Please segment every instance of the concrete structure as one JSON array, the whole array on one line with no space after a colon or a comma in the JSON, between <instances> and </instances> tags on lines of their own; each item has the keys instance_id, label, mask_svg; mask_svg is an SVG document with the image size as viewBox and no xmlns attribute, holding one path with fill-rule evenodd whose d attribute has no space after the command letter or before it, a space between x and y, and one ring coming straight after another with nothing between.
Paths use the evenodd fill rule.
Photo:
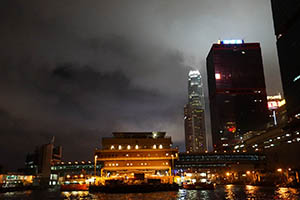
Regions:
<instances>
[{"instance_id":1,"label":"concrete structure","mask_svg":"<svg viewBox=\"0 0 300 200\"><path fill-rule=\"evenodd\" d=\"M111 138L102 138L102 150L95 150L95 160L98 162L103 162L103 167L101 170L101 176L103 177L132 178L136 176L142 176L145 178L157 178L170 177L173 163L178 158L178 150L171 147L172 143L171 138L165 136L166 132L115 132Z\"/></svg>"},{"instance_id":2,"label":"concrete structure","mask_svg":"<svg viewBox=\"0 0 300 200\"><path fill-rule=\"evenodd\" d=\"M186 152L204 152L207 150L206 139L205 122L204 109L203 86L200 73L198 70L193 70L189 72L188 79L188 102L184 108L184 116L185 138Z\"/></svg>"},{"instance_id":3,"label":"concrete structure","mask_svg":"<svg viewBox=\"0 0 300 200\"><path fill-rule=\"evenodd\" d=\"M300 168L300 161L297 155L300 155L300 147L299 149L300 141L300 131L292 132L289 131L289 127L284 124L278 125L257 133L251 137L244 139L234 147L235 151L239 151L240 152L244 151L251 152L259 152L264 153L266 156L267 154L268 162L267 168L275 169L281 167Z\"/></svg>"},{"instance_id":4,"label":"concrete structure","mask_svg":"<svg viewBox=\"0 0 300 200\"><path fill-rule=\"evenodd\" d=\"M245 43L241 40L225 40L213 45L207 57L207 67L208 87L211 118L212 136L214 149L221 150L229 150L246 132L253 131L262 130L267 126L268 116L266 90L260 45L259 43Z\"/></svg>"},{"instance_id":5,"label":"concrete structure","mask_svg":"<svg viewBox=\"0 0 300 200\"><path fill-rule=\"evenodd\" d=\"M179 153L179 159L175 163L176 175L180 176L184 182L195 181L205 182L209 183L211 182L221 184L228 184L232 183L241 184L251 184L260 182L261 172L265 171L265 167L267 160L265 155L258 153Z\"/></svg>"},{"instance_id":6,"label":"concrete structure","mask_svg":"<svg viewBox=\"0 0 300 200\"><path fill-rule=\"evenodd\" d=\"M245 168L246 165L247 170L251 170L255 168L263 169L266 161L266 156L262 154L256 153L179 153L179 159L175 163L175 168L178 170L182 170L192 172L204 170L210 170L217 169L219 170L223 168L227 169L233 167L233 165L237 165L241 168Z\"/></svg>"},{"instance_id":7,"label":"concrete structure","mask_svg":"<svg viewBox=\"0 0 300 200\"><path fill-rule=\"evenodd\" d=\"M45 182L47 182L50 178L51 170L51 166L55 163L60 162L62 157L62 147L60 146L55 146L54 143L54 137L51 142L47 144L41 145L43 146L37 146L34 152L34 153L29 154L26 156L25 167L25 173L35 175Z\"/></svg>"}]
</instances>

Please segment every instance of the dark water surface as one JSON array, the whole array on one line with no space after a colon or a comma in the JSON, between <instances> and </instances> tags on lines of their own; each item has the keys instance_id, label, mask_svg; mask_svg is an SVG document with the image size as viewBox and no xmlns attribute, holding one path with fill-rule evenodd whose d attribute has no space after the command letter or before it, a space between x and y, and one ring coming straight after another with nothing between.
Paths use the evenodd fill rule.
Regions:
<instances>
[{"instance_id":1,"label":"dark water surface","mask_svg":"<svg viewBox=\"0 0 300 200\"><path fill-rule=\"evenodd\" d=\"M101 193L91 194L88 192L62 192L53 190L37 191L12 192L6 193L0 193L0 199L15 200L15 199L26 200L31 200L68 199L73 200L77 199L98 200L115 200L113 199L122 200L199 200L217 200L232 199L265 200L281 199L288 200L295 200L300 199L300 189L286 188L263 187L251 186L241 186L228 185L224 186L219 186L214 190L185 190L181 189L177 192L155 192L151 193L111 194L105 194Z\"/></svg>"}]
</instances>

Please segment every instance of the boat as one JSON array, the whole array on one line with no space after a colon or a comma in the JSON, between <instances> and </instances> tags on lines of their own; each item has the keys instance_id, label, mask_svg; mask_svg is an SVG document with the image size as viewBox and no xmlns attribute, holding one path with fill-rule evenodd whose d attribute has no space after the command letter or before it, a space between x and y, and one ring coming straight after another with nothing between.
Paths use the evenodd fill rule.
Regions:
<instances>
[{"instance_id":1,"label":"boat","mask_svg":"<svg viewBox=\"0 0 300 200\"><path fill-rule=\"evenodd\" d=\"M67 175L64 180L61 184L60 189L62 191L87 191L89 190L89 186L86 182L87 178L89 178L82 174L78 175Z\"/></svg>"},{"instance_id":2,"label":"boat","mask_svg":"<svg viewBox=\"0 0 300 200\"><path fill-rule=\"evenodd\" d=\"M88 191L89 189L88 185L84 183L81 184L77 182L78 183L74 182L76 183L72 182L74 183L62 184L60 190L63 191Z\"/></svg>"},{"instance_id":3,"label":"boat","mask_svg":"<svg viewBox=\"0 0 300 200\"><path fill-rule=\"evenodd\" d=\"M191 183L189 184L185 183L183 184L183 188L189 190L214 190L215 188L215 184L213 183L208 183L194 182L196 183Z\"/></svg>"}]
</instances>

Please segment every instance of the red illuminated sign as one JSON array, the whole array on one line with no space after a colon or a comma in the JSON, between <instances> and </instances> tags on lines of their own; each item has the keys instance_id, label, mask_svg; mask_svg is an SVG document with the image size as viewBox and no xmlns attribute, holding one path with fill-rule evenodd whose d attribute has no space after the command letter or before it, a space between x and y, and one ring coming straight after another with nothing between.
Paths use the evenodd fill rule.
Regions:
<instances>
[{"instance_id":1,"label":"red illuminated sign","mask_svg":"<svg viewBox=\"0 0 300 200\"><path fill-rule=\"evenodd\" d=\"M228 130L229 132L234 133L236 132L236 127L232 126L233 127L229 127Z\"/></svg>"},{"instance_id":2,"label":"red illuminated sign","mask_svg":"<svg viewBox=\"0 0 300 200\"><path fill-rule=\"evenodd\" d=\"M280 105L279 101L268 101L268 107L270 110L277 109L279 107L280 107L279 103Z\"/></svg>"}]
</instances>

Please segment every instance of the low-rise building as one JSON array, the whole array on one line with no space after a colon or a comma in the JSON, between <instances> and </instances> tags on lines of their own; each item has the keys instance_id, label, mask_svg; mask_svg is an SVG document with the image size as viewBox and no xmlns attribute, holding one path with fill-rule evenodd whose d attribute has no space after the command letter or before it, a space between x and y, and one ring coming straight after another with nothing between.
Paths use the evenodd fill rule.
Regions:
<instances>
[{"instance_id":1,"label":"low-rise building","mask_svg":"<svg viewBox=\"0 0 300 200\"><path fill-rule=\"evenodd\" d=\"M166 137L166 132L115 132L112 137L106 138L102 138L102 149L94 151L97 162L103 162L103 167L101 170L101 176L107 178L111 177L120 178L125 178L125 179L137 177L144 178L158 178L162 180L166 177L171 177L174 166L174 162L178 157L178 150L172 147L171 137Z\"/></svg>"}]
</instances>

